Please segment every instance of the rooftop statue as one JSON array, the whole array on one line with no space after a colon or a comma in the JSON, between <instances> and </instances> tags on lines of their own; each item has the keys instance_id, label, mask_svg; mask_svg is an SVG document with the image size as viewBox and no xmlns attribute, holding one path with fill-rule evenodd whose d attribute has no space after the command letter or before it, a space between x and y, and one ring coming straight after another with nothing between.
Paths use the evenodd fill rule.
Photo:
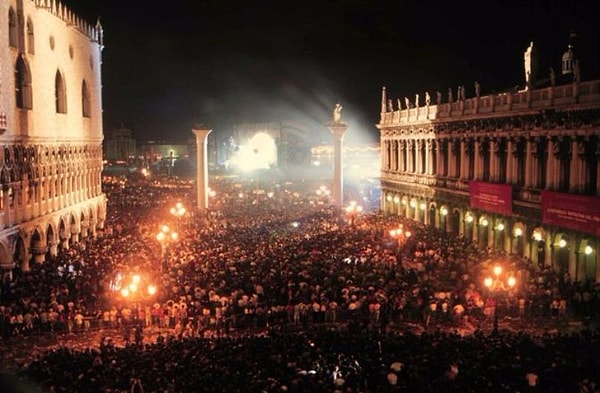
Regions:
<instances>
[{"instance_id":1,"label":"rooftop statue","mask_svg":"<svg viewBox=\"0 0 600 393\"><path fill-rule=\"evenodd\" d=\"M344 108L340 105L342 104L337 103L333 111L333 122L336 123L340 123L341 121L341 110Z\"/></svg>"}]
</instances>

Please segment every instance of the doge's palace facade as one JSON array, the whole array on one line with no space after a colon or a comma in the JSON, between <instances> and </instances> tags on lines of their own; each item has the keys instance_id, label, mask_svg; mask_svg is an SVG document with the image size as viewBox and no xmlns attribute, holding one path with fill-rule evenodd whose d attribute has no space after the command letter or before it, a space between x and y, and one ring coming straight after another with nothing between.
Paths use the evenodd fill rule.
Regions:
<instances>
[{"instance_id":1,"label":"doge's palace facade","mask_svg":"<svg viewBox=\"0 0 600 393\"><path fill-rule=\"evenodd\" d=\"M56 254L60 246L66 248L83 237L94 236L103 227L106 214L106 199L101 190L102 144L101 56L103 45L102 29L100 25L89 25L56 0L1 0L0 5L0 159L0 267L6 272L16 267L27 271L31 262L43 262L48 254Z\"/></svg>"},{"instance_id":2,"label":"doge's palace facade","mask_svg":"<svg viewBox=\"0 0 600 393\"><path fill-rule=\"evenodd\" d=\"M579 281L600 281L600 131L600 80L581 81L577 63L570 44L562 59L561 69L551 70L545 79L527 81L523 89L511 89L500 94L480 95L481 88L476 81L468 98L464 86L445 92L408 99L392 101L383 87L380 120L382 207L384 213L404 216L429 226L473 240L481 247L507 254L517 254L527 257L533 264L550 267Z\"/></svg>"}]
</instances>

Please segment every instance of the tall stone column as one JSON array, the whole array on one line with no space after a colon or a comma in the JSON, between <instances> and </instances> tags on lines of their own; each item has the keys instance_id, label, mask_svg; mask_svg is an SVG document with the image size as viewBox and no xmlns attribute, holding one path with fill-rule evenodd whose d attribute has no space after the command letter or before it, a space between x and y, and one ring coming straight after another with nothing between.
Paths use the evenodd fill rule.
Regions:
<instances>
[{"instance_id":1,"label":"tall stone column","mask_svg":"<svg viewBox=\"0 0 600 393\"><path fill-rule=\"evenodd\" d=\"M431 175L434 173L434 166L435 164L433 160L433 154L434 144L432 139L428 139L425 141L426 145L426 159L425 168L426 174Z\"/></svg>"},{"instance_id":2,"label":"tall stone column","mask_svg":"<svg viewBox=\"0 0 600 393\"><path fill-rule=\"evenodd\" d=\"M348 126L339 119L334 117L334 121L327 124L328 129L330 130L334 138L334 174L332 192L333 201L337 207L341 207L343 203L343 149L343 138Z\"/></svg>"},{"instance_id":3,"label":"tall stone column","mask_svg":"<svg viewBox=\"0 0 600 393\"><path fill-rule=\"evenodd\" d=\"M529 138L526 142L525 167L525 186L528 188L536 188L538 185L538 146L537 141L533 138Z\"/></svg>"},{"instance_id":4,"label":"tall stone column","mask_svg":"<svg viewBox=\"0 0 600 393\"><path fill-rule=\"evenodd\" d=\"M382 169L387 170L392 170L393 166L391 156L392 158L393 143L391 140L387 140L382 142L382 152L381 156L382 162L381 160Z\"/></svg>"},{"instance_id":5,"label":"tall stone column","mask_svg":"<svg viewBox=\"0 0 600 393\"><path fill-rule=\"evenodd\" d=\"M415 171L414 149L415 141L413 140L407 140L406 147L407 166L407 170L406 172L410 173L414 173Z\"/></svg>"},{"instance_id":6,"label":"tall stone column","mask_svg":"<svg viewBox=\"0 0 600 393\"><path fill-rule=\"evenodd\" d=\"M507 167L506 174L506 183L513 184L517 183L517 156L518 152L516 148L517 144L515 140L510 136L507 140L507 148L506 157L507 161L506 163Z\"/></svg>"},{"instance_id":7,"label":"tall stone column","mask_svg":"<svg viewBox=\"0 0 600 393\"><path fill-rule=\"evenodd\" d=\"M455 143L456 143L454 139L448 139L448 146L447 150L448 158L448 167L447 176L452 178L456 177L456 156Z\"/></svg>"},{"instance_id":8,"label":"tall stone column","mask_svg":"<svg viewBox=\"0 0 600 393\"><path fill-rule=\"evenodd\" d=\"M459 140L460 146L460 163L458 177L459 179L464 180L468 178L468 159L466 141L463 137Z\"/></svg>"},{"instance_id":9,"label":"tall stone column","mask_svg":"<svg viewBox=\"0 0 600 393\"><path fill-rule=\"evenodd\" d=\"M208 194L207 192L208 184L207 139L212 130L204 127L196 127L191 130L195 135L196 139L197 159L197 210L205 212L208 208Z\"/></svg>"},{"instance_id":10,"label":"tall stone column","mask_svg":"<svg viewBox=\"0 0 600 393\"><path fill-rule=\"evenodd\" d=\"M495 182L499 181L499 173L500 157L499 159L500 151L500 141L495 138L491 138L490 141L489 158L490 156L490 181Z\"/></svg>"},{"instance_id":11,"label":"tall stone column","mask_svg":"<svg viewBox=\"0 0 600 393\"><path fill-rule=\"evenodd\" d=\"M546 173L546 188L552 190L556 190L558 186L558 177L560 173L560 167L559 169L560 161L560 144L559 140L553 139L548 141Z\"/></svg>"},{"instance_id":12,"label":"tall stone column","mask_svg":"<svg viewBox=\"0 0 600 393\"><path fill-rule=\"evenodd\" d=\"M437 152L436 156L436 160L435 164L436 172L435 174L439 176L444 175L445 175L443 171L443 159L444 159L443 155L444 153L441 139L437 139L435 147Z\"/></svg>"},{"instance_id":13,"label":"tall stone column","mask_svg":"<svg viewBox=\"0 0 600 393\"><path fill-rule=\"evenodd\" d=\"M588 172L586 157L586 140L574 138L571 141L571 157L569 183L569 191L573 193L577 193L585 190L588 181L587 176L587 170Z\"/></svg>"},{"instance_id":14,"label":"tall stone column","mask_svg":"<svg viewBox=\"0 0 600 393\"><path fill-rule=\"evenodd\" d=\"M475 166L474 164L475 171L474 176L476 180L483 180L483 154L485 154L484 149L482 143L480 139L475 139L475 145L474 147L475 151L474 155L475 159Z\"/></svg>"},{"instance_id":15,"label":"tall stone column","mask_svg":"<svg viewBox=\"0 0 600 393\"><path fill-rule=\"evenodd\" d=\"M415 141L415 172L420 174L425 172L424 171L422 167L422 160L421 156L422 152L422 144L423 140L418 139L416 140Z\"/></svg>"},{"instance_id":16,"label":"tall stone column","mask_svg":"<svg viewBox=\"0 0 600 393\"><path fill-rule=\"evenodd\" d=\"M398 165L399 145L397 140L393 139L390 143L390 148L389 165L389 169L393 171L397 171L398 169Z\"/></svg>"}]
</instances>

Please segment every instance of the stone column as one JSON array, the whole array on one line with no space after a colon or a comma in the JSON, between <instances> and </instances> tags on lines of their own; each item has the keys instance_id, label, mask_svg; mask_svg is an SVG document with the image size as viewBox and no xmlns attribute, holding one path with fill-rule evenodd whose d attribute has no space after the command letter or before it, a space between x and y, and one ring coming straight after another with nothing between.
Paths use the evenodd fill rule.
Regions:
<instances>
[{"instance_id":1,"label":"stone column","mask_svg":"<svg viewBox=\"0 0 600 393\"><path fill-rule=\"evenodd\" d=\"M557 178L560 173L559 163L560 155L560 140L548 140L547 158L546 175L546 189L552 190L556 190L558 185Z\"/></svg>"},{"instance_id":2,"label":"stone column","mask_svg":"<svg viewBox=\"0 0 600 393\"><path fill-rule=\"evenodd\" d=\"M421 150L423 141L419 139L414 141L415 149L415 173L419 173L420 174L424 172L422 166Z\"/></svg>"},{"instance_id":3,"label":"stone column","mask_svg":"<svg viewBox=\"0 0 600 393\"><path fill-rule=\"evenodd\" d=\"M510 184L515 184L518 179L518 165L517 161L518 153L518 143L512 138L507 138L507 172L506 170L507 177L506 182Z\"/></svg>"},{"instance_id":4,"label":"stone column","mask_svg":"<svg viewBox=\"0 0 600 393\"><path fill-rule=\"evenodd\" d=\"M326 124L334 138L334 174L332 191L332 195L334 202L337 207L341 207L343 203L343 150L343 138L348 126L340 120Z\"/></svg>"},{"instance_id":5,"label":"stone column","mask_svg":"<svg viewBox=\"0 0 600 393\"><path fill-rule=\"evenodd\" d=\"M434 173L434 167L435 163L433 161L433 142L430 138L425 141L426 145L426 164L425 162L426 169L425 167L426 174L431 175Z\"/></svg>"},{"instance_id":6,"label":"stone column","mask_svg":"<svg viewBox=\"0 0 600 393\"><path fill-rule=\"evenodd\" d=\"M456 167L455 162L456 164L455 147L455 140L451 138L449 139L448 140L448 144L447 153L448 157L447 161L448 163L448 167L447 176L452 178L456 177Z\"/></svg>"},{"instance_id":7,"label":"stone column","mask_svg":"<svg viewBox=\"0 0 600 393\"><path fill-rule=\"evenodd\" d=\"M582 139L578 141L576 137L571 140L571 157L569 181L569 191L573 193L578 193L585 190L587 183L587 161L585 160L586 154L586 141Z\"/></svg>"},{"instance_id":8,"label":"stone column","mask_svg":"<svg viewBox=\"0 0 600 393\"><path fill-rule=\"evenodd\" d=\"M392 170L394 169L393 164L393 159L392 161L394 146L394 141L392 140L386 140L383 144L384 149L382 151L382 169L388 170Z\"/></svg>"},{"instance_id":9,"label":"stone column","mask_svg":"<svg viewBox=\"0 0 600 393\"><path fill-rule=\"evenodd\" d=\"M400 150L399 166L400 172L404 173L408 173L410 170L410 164L409 151L410 141L408 140L403 140L399 142L399 152Z\"/></svg>"},{"instance_id":10,"label":"stone column","mask_svg":"<svg viewBox=\"0 0 600 393\"><path fill-rule=\"evenodd\" d=\"M500 154L501 154L500 149L500 141L493 137L490 141L490 179L492 182L496 182L499 180L499 176Z\"/></svg>"},{"instance_id":11,"label":"stone column","mask_svg":"<svg viewBox=\"0 0 600 393\"><path fill-rule=\"evenodd\" d=\"M534 137L526 140L525 167L525 187L530 188L537 188L538 184L538 149L537 142Z\"/></svg>"},{"instance_id":12,"label":"stone column","mask_svg":"<svg viewBox=\"0 0 600 393\"><path fill-rule=\"evenodd\" d=\"M462 180L466 180L468 177L468 162L469 158L467 154L467 152L466 139L462 138L461 140L460 138L460 156L461 158L459 172L458 177Z\"/></svg>"},{"instance_id":13,"label":"stone column","mask_svg":"<svg viewBox=\"0 0 600 393\"><path fill-rule=\"evenodd\" d=\"M391 164L391 168L396 172L398 172L400 168L399 163L399 157L401 156L400 145L398 140L394 140L393 145L392 153L391 155L392 159Z\"/></svg>"},{"instance_id":14,"label":"stone column","mask_svg":"<svg viewBox=\"0 0 600 393\"><path fill-rule=\"evenodd\" d=\"M436 146L435 147L437 150L435 166L436 168L436 175L439 176L443 175L443 166L444 154L442 141L443 140L439 139L434 142L436 142Z\"/></svg>"},{"instance_id":15,"label":"stone column","mask_svg":"<svg viewBox=\"0 0 600 393\"><path fill-rule=\"evenodd\" d=\"M483 147L481 142L478 138L475 141L474 151L475 149L474 155L475 161L474 170L474 174L475 180L482 180L483 178Z\"/></svg>"},{"instance_id":16,"label":"stone column","mask_svg":"<svg viewBox=\"0 0 600 393\"><path fill-rule=\"evenodd\" d=\"M381 141L381 169L390 169L387 167L388 157L389 142L385 139Z\"/></svg>"},{"instance_id":17,"label":"stone column","mask_svg":"<svg viewBox=\"0 0 600 393\"><path fill-rule=\"evenodd\" d=\"M415 168L414 163L415 165L414 156L414 151L415 141L413 140L408 140L406 144L406 148L407 152L406 154L407 160L407 172L411 173L415 173Z\"/></svg>"},{"instance_id":18,"label":"stone column","mask_svg":"<svg viewBox=\"0 0 600 393\"><path fill-rule=\"evenodd\" d=\"M208 173L207 140L208 136L212 131L212 129L200 126L192 129L192 131L195 135L196 139L197 159L197 209L205 213L208 208L208 194L207 190L208 186Z\"/></svg>"}]
</instances>

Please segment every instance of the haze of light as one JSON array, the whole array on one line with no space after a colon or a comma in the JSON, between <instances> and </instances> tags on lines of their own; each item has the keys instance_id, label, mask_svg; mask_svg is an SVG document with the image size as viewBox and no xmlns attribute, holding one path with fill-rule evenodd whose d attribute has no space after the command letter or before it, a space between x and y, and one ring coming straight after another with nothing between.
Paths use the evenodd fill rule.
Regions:
<instances>
[{"instance_id":1,"label":"haze of light","mask_svg":"<svg viewBox=\"0 0 600 393\"><path fill-rule=\"evenodd\" d=\"M256 134L244 144L239 145L238 150L225 165L236 168L241 171L246 172L261 169L268 169L277 163L277 148L274 140L268 133L260 132Z\"/></svg>"}]
</instances>

